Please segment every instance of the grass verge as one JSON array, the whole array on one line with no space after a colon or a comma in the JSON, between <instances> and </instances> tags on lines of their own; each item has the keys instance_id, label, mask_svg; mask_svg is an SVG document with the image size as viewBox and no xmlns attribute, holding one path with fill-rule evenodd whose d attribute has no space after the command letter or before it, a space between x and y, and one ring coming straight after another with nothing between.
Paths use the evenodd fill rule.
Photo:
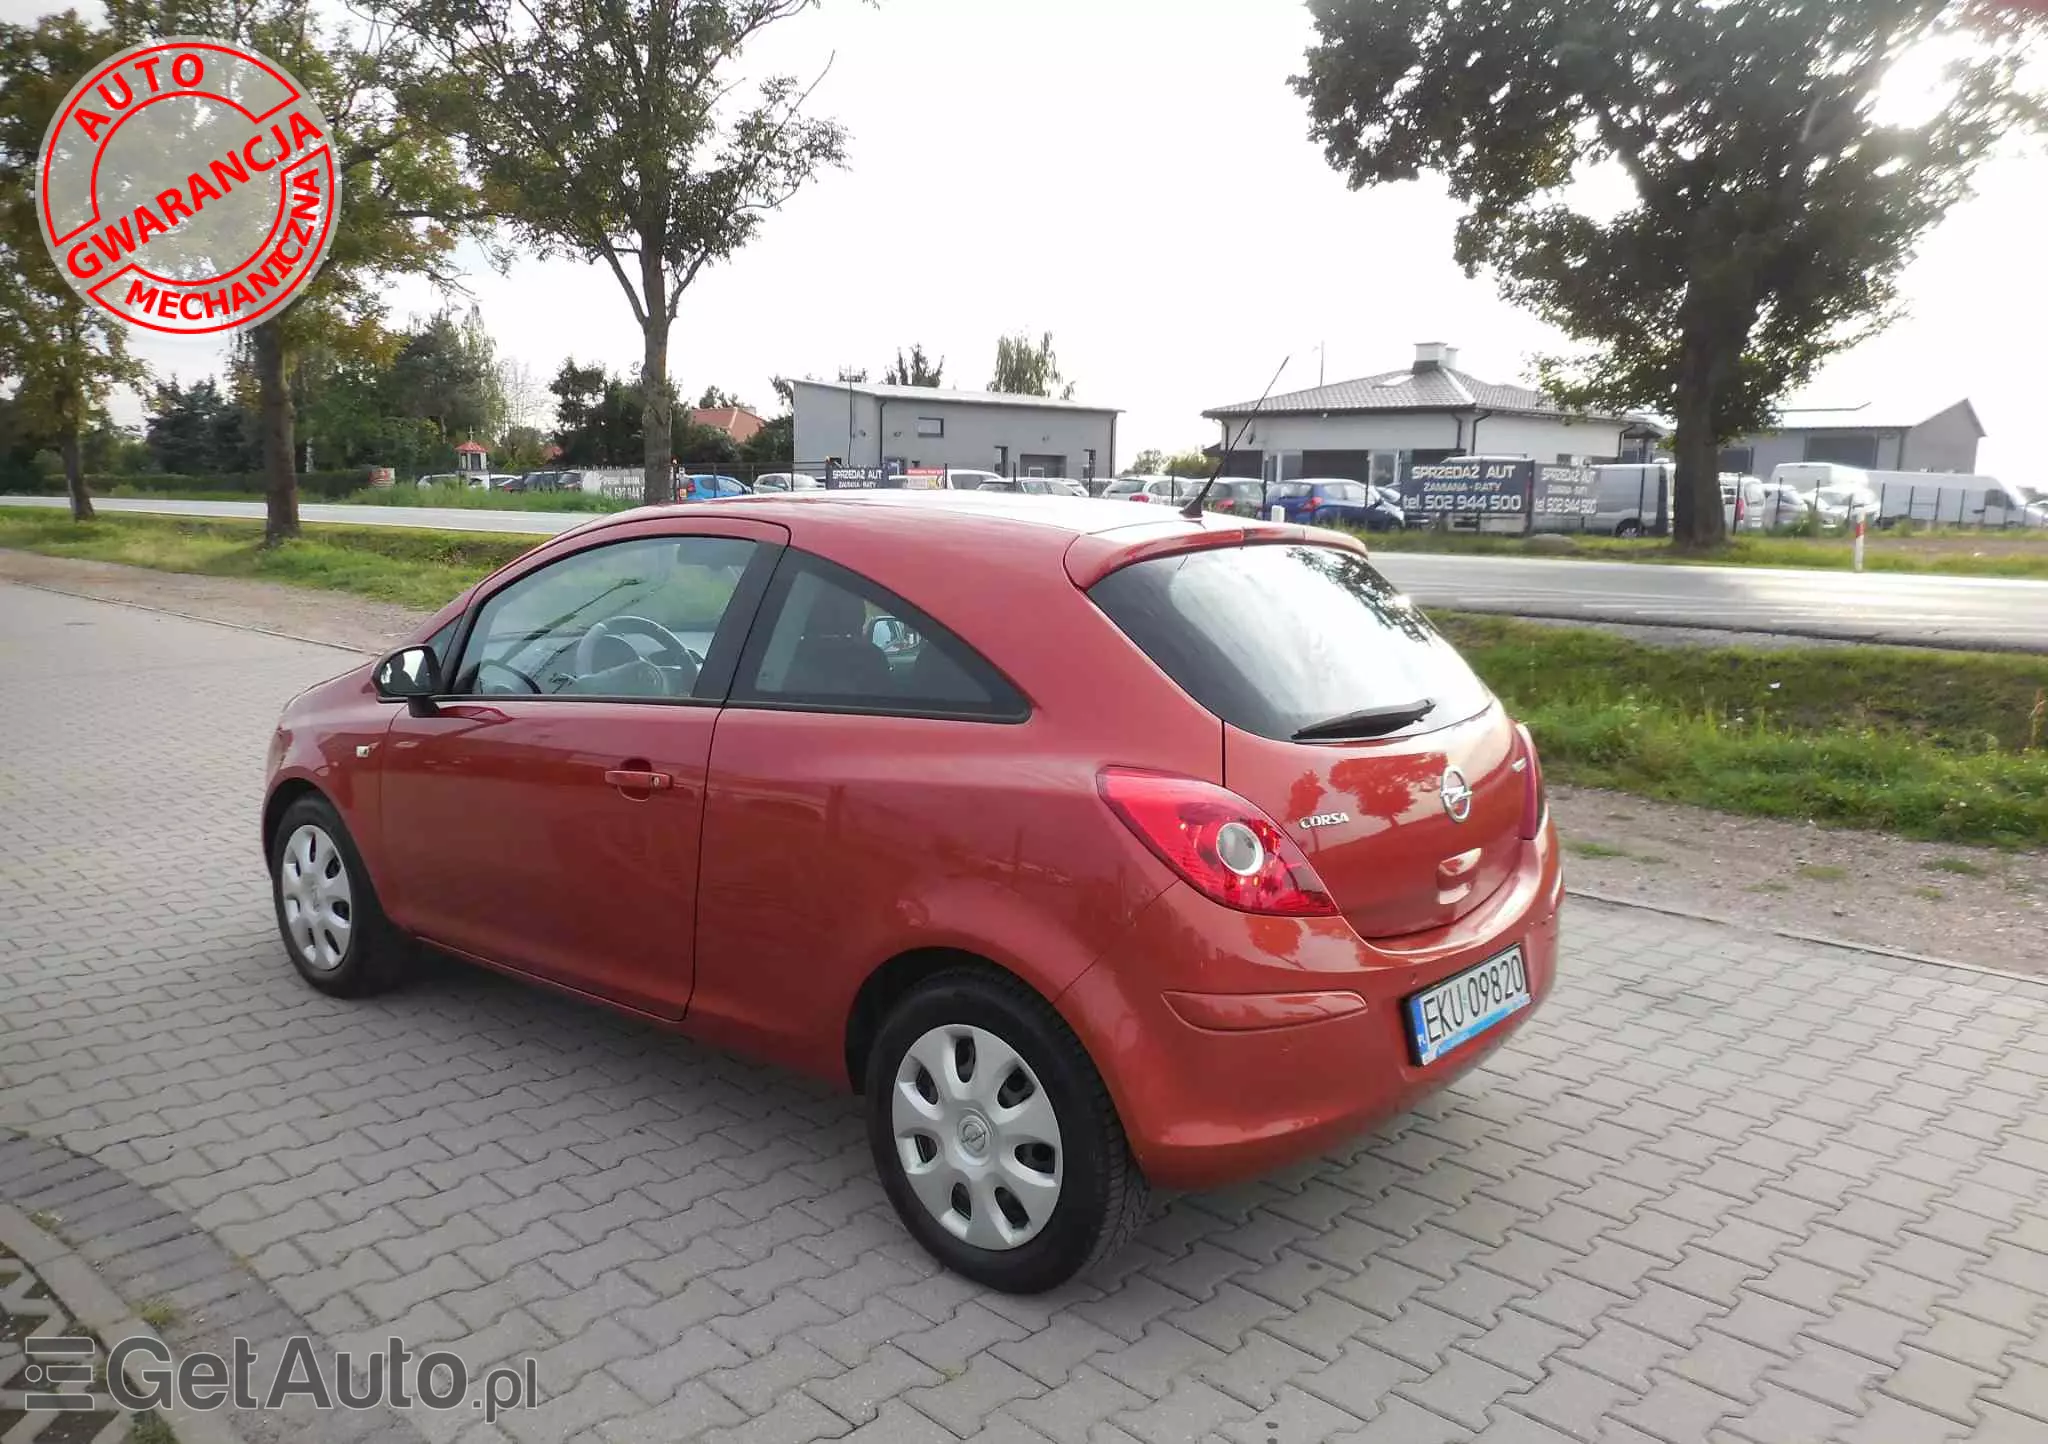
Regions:
<instances>
[{"instance_id":1,"label":"grass verge","mask_svg":"<svg viewBox=\"0 0 2048 1444\"><path fill-rule=\"evenodd\" d=\"M1851 540L1844 536L1811 537L1745 534L1732 538L1724 550L1708 554L1675 551L1665 540L1555 534L1534 537L1413 531L1366 534L1364 541L1372 551L1523 556L1661 564L1679 564L1850 570L1853 565ZM1903 536L1872 531L1866 540L1865 570L2048 580L2048 532L1953 531Z\"/></svg>"},{"instance_id":2,"label":"grass verge","mask_svg":"<svg viewBox=\"0 0 2048 1444\"><path fill-rule=\"evenodd\" d=\"M2048 837L2048 658L1872 647L1783 650L1650 646L1591 629L1544 627L1497 617L1442 613L1436 619L1498 695L1532 727L1553 778L1741 814L1803 819L1927 839L2009 846L2040 846Z\"/></svg>"},{"instance_id":3,"label":"grass verge","mask_svg":"<svg viewBox=\"0 0 2048 1444\"><path fill-rule=\"evenodd\" d=\"M0 510L0 547L191 574L251 578L351 593L421 609L436 609L473 582L537 544L537 538L377 527L307 526L303 538L269 550L261 545L261 524L239 521L177 520L129 515L107 516L81 527L60 512Z\"/></svg>"}]
</instances>

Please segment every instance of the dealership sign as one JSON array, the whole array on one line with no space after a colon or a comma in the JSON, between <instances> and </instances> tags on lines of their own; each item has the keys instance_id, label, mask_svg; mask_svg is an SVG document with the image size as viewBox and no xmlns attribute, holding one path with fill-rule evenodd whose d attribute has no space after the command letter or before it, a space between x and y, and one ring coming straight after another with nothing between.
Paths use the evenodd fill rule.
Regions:
<instances>
[{"instance_id":1,"label":"dealership sign","mask_svg":"<svg viewBox=\"0 0 2048 1444\"><path fill-rule=\"evenodd\" d=\"M1541 464L1529 459L1508 458L1409 464L1402 472L1400 492L1403 510L1409 518L1477 517L1509 522L1509 529L1530 530L1534 518L1559 516L1586 517L1598 509L1593 474L1587 467Z\"/></svg>"},{"instance_id":2,"label":"dealership sign","mask_svg":"<svg viewBox=\"0 0 2048 1444\"><path fill-rule=\"evenodd\" d=\"M40 155L36 204L43 237L62 275L80 295L131 325L172 334L229 333L279 313L316 275L335 233L340 181L330 124L313 97L284 68L256 51L218 39L182 37L134 45L96 66L71 90L52 118Z\"/></svg>"}]
</instances>

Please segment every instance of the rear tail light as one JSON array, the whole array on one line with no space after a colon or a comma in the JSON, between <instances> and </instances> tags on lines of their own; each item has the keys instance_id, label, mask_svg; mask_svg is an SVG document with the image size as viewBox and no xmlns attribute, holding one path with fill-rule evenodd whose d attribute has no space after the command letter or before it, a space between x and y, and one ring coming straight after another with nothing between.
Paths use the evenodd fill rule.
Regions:
<instances>
[{"instance_id":1,"label":"rear tail light","mask_svg":"<svg viewBox=\"0 0 2048 1444\"><path fill-rule=\"evenodd\" d=\"M1311 494L1303 503L1303 510L1308 511L1312 511L1316 510L1323 504L1322 499Z\"/></svg>"},{"instance_id":2,"label":"rear tail light","mask_svg":"<svg viewBox=\"0 0 2048 1444\"><path fill-rule=\"evenodd\" d=\"M1520 836L1531 841L1540 835L1547 807L1547 798L1540 760L1532 737L1525 724L1516 723L1519 754L1523 760L1524 800Z\"/></svg>"},{"instance_id":3,"label":"rear tail light","mask_svg":"<svg viewBox=\"0 0 2048 1444\"><path fill-rule=\"evenodd\" d=\"M1242 912L1296 916L1333 916L1339 910L1298 845L1259 809L1227 789L1195 779L1122 768L1105 768L1098 776L1099 791L1107 804L1135 835L1187 882L1214 901Z\"/></svg>"},{"instance_id":4,"label":"rear tail light","mask_svg":"<svg viewBox=\"0 0 2048 1444\"><path fill-rule=\"evenodd\" d=\"M1134 501L1148 503L1152 500L1149 494L1141 492L1131 494L1130 499Z\"/></svg>"}]
</instances>

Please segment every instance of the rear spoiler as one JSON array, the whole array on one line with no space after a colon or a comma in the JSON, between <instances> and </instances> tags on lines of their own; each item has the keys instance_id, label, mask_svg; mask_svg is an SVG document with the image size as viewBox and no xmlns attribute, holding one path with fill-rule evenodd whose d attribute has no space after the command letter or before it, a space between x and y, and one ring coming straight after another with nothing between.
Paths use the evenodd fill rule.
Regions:
<instances>
[{"instance_id":1,"label":"rear spoiler","mask_svg":"<svg viewBox=\"0 0 2048 1444\"><path fill-rule=\"evenodd\" d=\"M1064 564L1074 586L1085 591L1108 575L1134 563L1177 553L1264 544L1312 544L1367 555L1366 545L1352 533L1326 528L1228 520L1212 513L1195 523L1176 515L1076 537L1065 552Z\"/></svg>"}]
</instances>

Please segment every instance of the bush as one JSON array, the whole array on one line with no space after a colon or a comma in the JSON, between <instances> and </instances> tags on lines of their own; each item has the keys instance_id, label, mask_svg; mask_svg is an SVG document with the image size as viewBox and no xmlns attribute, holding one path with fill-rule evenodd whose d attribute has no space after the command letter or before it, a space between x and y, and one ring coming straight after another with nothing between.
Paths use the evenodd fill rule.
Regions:
<instances>
[{"instance_id":1,"label":"bush","mask_svg":"<svg viewBox=\"0 0 2048 1444\"><path fill-rule=\"evenodd\" d=\"M129 474L87 474L86 483L93 496L112 495L124 487L128 494L143 495L173 493L246 495L252 499L261 499L267 488L267 478L260 473L206 474L149 473ZM343 498L368 485L368 469L300 473L297 484L302 497L321 499ZM33 494L57 494L65 489L61 471L37 477L32 473L0 471L0 491Z\"/></svg>"}]
</instances>

